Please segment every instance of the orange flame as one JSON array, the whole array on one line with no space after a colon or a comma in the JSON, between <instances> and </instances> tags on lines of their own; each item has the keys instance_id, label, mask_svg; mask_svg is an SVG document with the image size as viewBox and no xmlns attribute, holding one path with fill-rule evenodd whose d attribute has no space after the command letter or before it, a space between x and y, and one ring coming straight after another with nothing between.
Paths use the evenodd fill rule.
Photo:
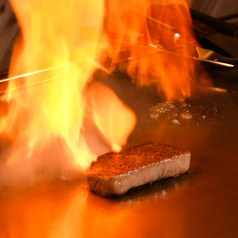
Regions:
<instances>
[{"instance_id":1,"label":"orange flame","mask_svg":"<svg viewBox=\"0 0 238 238\"><path fill-rule=\"evenodd\" d=\"M185 97L190 96L190 90L191 86L194 82L194 67L193 56L196 56L195 47L197 43L192 34L192 24L189 11L185 1L181 0L159 0L152 3L148 0L138 1L130 0L118 1L107 1L106 7L104 25L105 33L108 37L110 46L108 53L112 59L112 64L115 64L121 56L121 52L128 57L137 61L137 67L132 59L127 69L128 73L134 81L140 85L145 85L150 83L150 81L157 81L158 92L162 93L167 100L177 99L180 97Z\"/></svg>"},{"instance_id":2,"label":"orange flame","mask_svg":"<svg viewBox=\"0 0 238 238\"><path fill-rule=\"evenodd\" d=\"M95 58L101 50L97 45L97 34L90 42L79 39L78 32L84 26L94 27L101 29L103 21L104 9L103 1L94 1L90 0L83 4L76 0L71 0L64 2L29 0L22 1L12 0L11 2L21 27L22 33L22 39L18 38L15 44L9 78L10 83L6 97L10 104L10 109L8 115L1 123L2 131L6 131L11 137L14 142L12 151L6 163L8 167L20 166L24 163L33 164L29 167L39 166L41 160L49 167L55 163L59 165L62 162L66 168L75 168L85 170L96 156L93 151L89 148L88 143L84 136L84 128L86 100L85 93L87 86L96 67ZM95 110L92 121L98 125L98 129L106 143L114 150L120 150L125 143L135 124L135 114L128 108L108 89L100 86L97 90L99 91L99 100L93 96ZM115 107L123 119L119 121L113 114L111 119L103 120L115 112ZM112 133L110 127L115 127L115 123L120 125L119 130ZM111 106L105 113L102 108L107 106ZM111 98L106 98L106 93ZM99 105L101 100L104 105ZM66 162L61 161L67 158Z\"/></svg>"},{"instance_id":3,"label":"orange flame","mask_svg":"<svg viewBox=\"0 0 238 238\"><path fill-rule=\"evenodd\" d=\"M96 144L92 145L93 137L88 137L86 129L97 127L94 132L100 136L105 145L109 145L112 150L119 151L126 142L136 123L135 114L119 100L117 96L109 88L99 83L89 83L96 68L101 64L101 68L106 69L102 62L109 59L111 63L109 72L123 60L128 62L127 72L135 82L142 86L155 81L158 90L168 100L189 96L191 86L194 80L194 64L192 59L196 43L191 32L191 21L186 2L182 0L154 0L152 4L150 0L112 0L87 1L71 0L64 2L29 0L20 1L16 0L10 0L22 29L22 36L17 39L14 49L9 79L9 86L6 98L10 104L10 110L6 117L0 122L1 130L7 132L14 142L13 149L7 161L7 166L12 167L33 161L29 169L42 161L50 167L55 163L67 168L87 169L90 163L95 157Z\"/></svg>"}]
</instances>

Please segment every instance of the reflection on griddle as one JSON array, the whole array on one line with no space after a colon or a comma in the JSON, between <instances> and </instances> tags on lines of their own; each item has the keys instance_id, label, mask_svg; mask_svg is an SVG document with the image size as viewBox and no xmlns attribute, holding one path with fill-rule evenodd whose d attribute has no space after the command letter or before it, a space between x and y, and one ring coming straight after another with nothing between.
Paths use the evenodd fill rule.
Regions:
<instances>
[{"instance_id":1,"label":"reflection on griddle","mask_svg":"<svg viewBox=\"0 0 238 238\"><path fill-rule=\"evenodd\" d=\"M183 98L181 98L180 101L175 101L158 103L158 104L150 108L150 115L151 119L155 120L160 120L165 118L170 119L173 124L179 125L185 120L189 120L194 118L199 119L205 119L214 117L215 114L219 112L219 108L214 104L206 104L199 102L198 102L191 100L186 100Z\"/></svg>"},{"instance_id":2,"label":"reflection on griddle","mask_svg":"<svg viewBox=\"0 0 238 238\"><path fill-rule=\"evenodd\" d=\"M170 178L158 181L133 189L126 194L121 198L117 197L113 199L120 200L121 205L125 206L129 205L133 202L140 202L138 201L148 202L165 199L167 196L171 196L174 193L178 193L182 192L182 190L186 188L186 186L189 181L190 176L189 172L184 174L178 177Z\"/></svg>"},{"instance_id":3,"label":"reflection on griddle","mask_svg":"<svg viewBox=\"0 0 238 238\"><path fill-rule=\"evenodd\" d=\"M165 197L169 196L174 193L179 193L183 191L186 187L192 175L192 174L188 172L182 175L175 177L165 179L161 180L141 186L130 190L126 193L118 196L112 196L102 199L111 200L112 202L116 202L119 206L127 206L134 205L131 203L135 203L137 204L141 202L145 203L157 200L165 199ZM88 195L87 202L89 205L93 205L90 203L95 203L95 199L99 199L100 196L99 196L94 193L90 191Z\"/></svg>"}]
</instances>

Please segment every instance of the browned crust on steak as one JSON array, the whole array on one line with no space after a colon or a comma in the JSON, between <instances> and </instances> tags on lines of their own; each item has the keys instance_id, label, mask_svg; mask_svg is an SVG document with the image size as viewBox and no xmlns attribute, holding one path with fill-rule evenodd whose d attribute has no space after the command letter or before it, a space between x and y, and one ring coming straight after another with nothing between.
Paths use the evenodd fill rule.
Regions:
<instances>
[{"instance_id":1,"label":"browned crust on steak","mask_svg":"<svg viewBox=\"0 0 238 238\"><path fill-rule=\"evenodd\" d=\"M98 157L96 161L92 163L87 176L88 183L91 189L100 195L105 196L122 194L135 187L161 179L178 175L184 173L189 169L191 155L189 151L185 152L179 149L169 145L152 142L148 142L146 143L128 148L118 153L112 152L104 154Z\"/></svg>"}]
</instances>

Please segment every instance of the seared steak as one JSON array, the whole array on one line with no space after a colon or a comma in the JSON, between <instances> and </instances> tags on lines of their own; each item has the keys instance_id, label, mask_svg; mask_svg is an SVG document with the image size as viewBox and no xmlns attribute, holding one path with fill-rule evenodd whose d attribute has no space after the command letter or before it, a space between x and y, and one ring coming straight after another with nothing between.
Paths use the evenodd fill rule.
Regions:
<instances>
[{"instance_id":1,"label":"seared steak","mask_svg":"<svg viewBox=\"0 0 238 238\"><path fill-rule=\"evenodd\" d=\"M125 149L118 153L110 152L99 156L95 162L92 162L91 166L87 175L87 180L91 190L102 196L118 195L126 192L130 189L136 187L158 180L178 175L186 172L189 168L191 155L189 151L185 152L172 146L153 142L149 142L135 146Z\"/></svg>"}]
</instances>

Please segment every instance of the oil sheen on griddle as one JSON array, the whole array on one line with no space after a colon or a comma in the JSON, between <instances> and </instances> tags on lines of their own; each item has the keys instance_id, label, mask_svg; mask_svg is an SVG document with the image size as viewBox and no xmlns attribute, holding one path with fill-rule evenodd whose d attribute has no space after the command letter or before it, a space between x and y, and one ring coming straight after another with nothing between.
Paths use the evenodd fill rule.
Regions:
<instances>
[{"instance_id":1,"label":"oil sheen on griddle","mask_svg":"<svg viewBox=\"0 0 238 238\"><path fill-rule=\"evenodd\" d=\"M186 100L182 98L178 101L175 101L158 103L158 104L150 108L150 117L154 120L160 120L165 118L170 119L173 124L179 125L184 122L183 121L195 119L199 119L204 120L212 118L219 110L217 106L216 105L204 104L190 100Z\"/></svg>"}]
</instances>

